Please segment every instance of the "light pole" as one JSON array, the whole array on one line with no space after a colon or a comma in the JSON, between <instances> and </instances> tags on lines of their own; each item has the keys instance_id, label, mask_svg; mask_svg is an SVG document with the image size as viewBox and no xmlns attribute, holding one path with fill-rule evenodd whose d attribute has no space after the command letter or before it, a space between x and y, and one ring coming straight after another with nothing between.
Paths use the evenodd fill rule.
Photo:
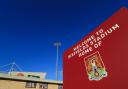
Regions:
<instances>
[{"instance_id":1,"label":"light pole","mask_svg":"<svg viewBox=\"0 0 128 89\"><path fill-rule=\"evenodd\" d=\"M59 52L59 47L61 46L61 42L55 42L54 45L56 48L56 80L58 80L58 64Z\"/></svg>"}]
</instances>

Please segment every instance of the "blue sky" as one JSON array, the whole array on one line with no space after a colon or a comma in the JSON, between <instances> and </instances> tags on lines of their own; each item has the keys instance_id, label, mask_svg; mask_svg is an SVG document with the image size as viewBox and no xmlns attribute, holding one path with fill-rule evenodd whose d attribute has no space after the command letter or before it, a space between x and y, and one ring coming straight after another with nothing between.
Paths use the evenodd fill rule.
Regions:
<instances>
[{"instance_id":1,"label":"blue sky","mask_svg":"<svg viewBox=\"0 0 128 89\"><path fill-rule=\"evenodd\" d=\"M91 31L99 25L109 17L122 6L128 6L128 0L76 0L78 1L72 0L1 0L0 3L0 65L8 64L9 63L15 61L24 71L41 72L48 72L47 79L55 79L55 65L56 53L56 49L53 45L54 42L59 41L63 44L62 45L59 50L59 80L62 80L62 76L61 73L63 69L62 68L62 58L63 52L89 33Z\"/></svg>"}]
</instances>

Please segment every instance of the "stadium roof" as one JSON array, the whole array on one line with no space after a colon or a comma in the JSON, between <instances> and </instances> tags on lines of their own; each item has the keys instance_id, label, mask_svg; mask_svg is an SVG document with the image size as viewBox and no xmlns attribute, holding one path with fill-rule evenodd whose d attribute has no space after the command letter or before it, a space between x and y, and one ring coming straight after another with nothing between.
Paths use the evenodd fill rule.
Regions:
<instances>
[{"instance_id":1,"label":"stadium roof","mask_svg":"<svg viewBox=\"0 0 128 89\"><path fill-rule=\"evenodd\" d=\"M63 82L62 81L50 80L44 80L46 79L42 80L44 79L33 78L20 76L13 76L8 74L0 73L0 79L9 80L22 81L26 81L39 82L45 83L58 84L63 84Z\"/></svg>"}]
</instances>

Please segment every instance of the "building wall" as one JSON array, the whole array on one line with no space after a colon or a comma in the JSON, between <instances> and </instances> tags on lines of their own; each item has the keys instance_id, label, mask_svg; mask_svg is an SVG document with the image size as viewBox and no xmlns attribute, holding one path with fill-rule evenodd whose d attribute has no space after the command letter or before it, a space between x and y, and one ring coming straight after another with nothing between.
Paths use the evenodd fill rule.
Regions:
<instances>
[{"instance_id":1,"label":"building wall","mask_svg":"<svg viewBox=\"0 0 128 89\"><path fill-rule=\"evenodd\" d=\"M54 84L48 84L48 89L58 89L58 85Z\"/></svg>"},{"instance_id":2,"label":"building wall","mask_svg":"<svg viewBox=\"0 0 128 89\"><path fill-rule=\"evenodd\" d=\"M36 88L26 88L26 82L25 81L21 81L7 80L0 80L0 89L40 89L39 86L40 83L38 83L36 84ZM48 84L48 89L58 89L58 84Z\"/></svg>"}]
</instances>

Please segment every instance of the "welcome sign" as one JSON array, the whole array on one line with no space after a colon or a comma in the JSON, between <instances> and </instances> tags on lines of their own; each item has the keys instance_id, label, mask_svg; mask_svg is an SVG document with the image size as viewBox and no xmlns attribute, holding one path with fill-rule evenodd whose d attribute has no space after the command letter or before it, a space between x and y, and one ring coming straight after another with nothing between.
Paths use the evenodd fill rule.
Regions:
<instances>
[{"instance_id":1,"label":"welcome sign","mask_svg":"<svg viewBox=\"0 0 128 89\"><path fill-rule=\"evenodd\" d=\"M124 7L123 7L113 15L107 20L99 26L92 32L90 33L82 39L80 41L64 52L63 60L64 62L64 89L128 89L127 83L128 77L128 64L127 66L128 60L128 13L128 9Z\"/></svg>"},{"instance_id":2,"label":"welcome sign","mask_svg":"<svg viewBox=\"0 0 128 89\"><path fill-rule=\"evenodd\" d=\"M78 57L80 57L92 51L93 51L94 48L99 48L97 47L101 46L102 41L100 41L116 30L119 29L120 25L119 27L119 24L114 24L112 27L105 31L102 29L102 28L95 32L95 33L85 40L84 40L75 47L73 47L73 53L72 53L68 55L68 59L69 59L77 54L78 54Z\"/></svg>"}]
</instances>

